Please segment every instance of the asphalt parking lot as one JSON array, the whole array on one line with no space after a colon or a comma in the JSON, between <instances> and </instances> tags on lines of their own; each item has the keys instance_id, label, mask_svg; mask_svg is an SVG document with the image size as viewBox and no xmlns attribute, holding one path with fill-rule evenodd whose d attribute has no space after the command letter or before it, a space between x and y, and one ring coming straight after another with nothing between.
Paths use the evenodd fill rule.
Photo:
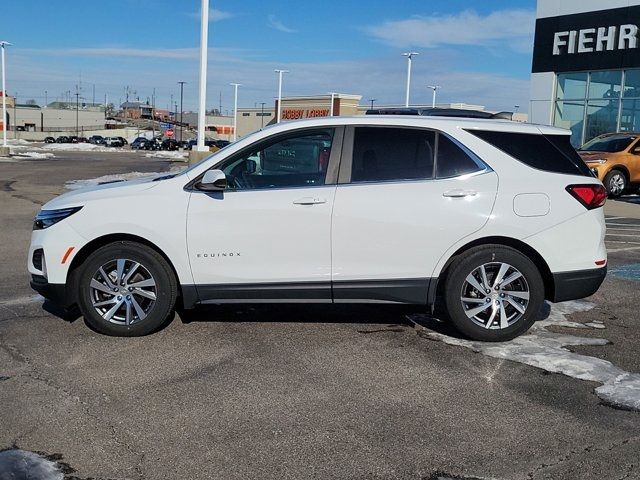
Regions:
<instances>
[{"instance_id":1,"label":"asphalt parking lot","mask_svg":"<svg viewBox=\"0 0 640 480\"><path fill-rule=\"evenodd\" d=\"M309 306L260 306L207 308L175 319L167 329L145 338L110 338L93 333L81 320L65 321L43 310L43 301L29 289L26 259L33 216L45 201L64 190L64 182L126 172L163 172L173 164L134 152L74 153L56 152L55 158L0 163L0 259L3 279L0 289L0 450L14 448L40 453L63 465L67 478L93 479L281 479L285 478L390 479L478 478L485 479L639 479L640 416L624 402L607 374L632 380L640 368L637 292L640 279L640 206L633 197L606 206L610 273L601 289L587 301L548 307L526 342L491 350L453 337L447 325L405 308ZM0 451L0 479L8 478L7 465Z\"/></svg>"}]
</instances>

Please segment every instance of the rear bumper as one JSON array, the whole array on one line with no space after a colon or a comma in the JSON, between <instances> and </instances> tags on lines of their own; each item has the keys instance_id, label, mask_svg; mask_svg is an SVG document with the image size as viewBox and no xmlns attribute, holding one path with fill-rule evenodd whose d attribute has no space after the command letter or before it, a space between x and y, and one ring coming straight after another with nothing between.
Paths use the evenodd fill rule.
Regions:
<instances>
[{"instance_id":1,"label":"rear bumper","mask_svg":"<svg viewBox=\"0 0 640 480\"><path fill-rule=\"evenodd\" d=\"M33 274L30 283L31 288L48 300L61 307L66 308L70 307L75 302L70 298L68 290L65 284L56 284L48 283L47 279L43 276Z\"/></svg>"},{"instance_id":2,"label":"rear bumper","mask_svg":"<svg viewBox=\"0 0 640 480\"><path fill-rule=\"evenodd\" d=\"M559 302L584 298L594 294L599 288L606 276L607 270L607 266L601 268L555 273L553 274L554 284L554 291L553 298L549 299L553 302Z\"/></svg>"}]
</instances>

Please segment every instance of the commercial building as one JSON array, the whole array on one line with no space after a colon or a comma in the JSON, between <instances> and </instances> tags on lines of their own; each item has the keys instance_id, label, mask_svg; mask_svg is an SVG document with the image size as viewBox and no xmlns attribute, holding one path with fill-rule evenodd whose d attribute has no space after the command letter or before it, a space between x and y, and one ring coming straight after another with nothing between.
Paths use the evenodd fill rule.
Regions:
<instances>
[{"instance_id":1,"label":"commercial building","mask_svg":"<svg viewBox=\"0 0 640 480\"><path fill-rule=\"evenodd\" d=\"M530 118L532 122L558 126L572 130L572 143L577 146L600 134L623 131L640 131L640 42L638 37L640 22L640 0L538 0L531 82Z\"/></svg>"}]
</instances>

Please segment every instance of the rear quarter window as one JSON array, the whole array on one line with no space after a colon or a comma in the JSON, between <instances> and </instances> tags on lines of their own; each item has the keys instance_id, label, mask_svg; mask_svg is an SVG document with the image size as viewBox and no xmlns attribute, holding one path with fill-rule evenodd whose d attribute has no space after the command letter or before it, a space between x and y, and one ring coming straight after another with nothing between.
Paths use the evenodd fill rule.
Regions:
<instances>
[{"instance_id":1,"label":"rear quarter window","mask_svg":"<svg viewBox=\"0 0 640 480\"><path fill-rule=\"evenodd\" d=\"M574 175L592 176L590 170L570 143L570 135L550 135L508 132L477 130L466 130L470 133L497 148L530 167L549 172Z\"/></svg>"}]
</instances>

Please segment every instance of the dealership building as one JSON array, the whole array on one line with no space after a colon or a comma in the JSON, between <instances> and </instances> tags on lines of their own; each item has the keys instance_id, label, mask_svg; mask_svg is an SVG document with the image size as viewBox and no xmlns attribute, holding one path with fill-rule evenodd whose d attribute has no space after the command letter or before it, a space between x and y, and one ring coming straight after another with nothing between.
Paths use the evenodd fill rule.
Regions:
<instances>
[{"instance_id":1,"label":"dealership building","mask_svg":"<svg viewBox=\"0 0 640 480\"><path fill-rule=\"evenodd\" d=\"M538 0L531 82L530 120L534 123L549 124L572 130L572 142L576 147L602 133L640 131L640 0Z\"/></svg>"}]
</instances>

